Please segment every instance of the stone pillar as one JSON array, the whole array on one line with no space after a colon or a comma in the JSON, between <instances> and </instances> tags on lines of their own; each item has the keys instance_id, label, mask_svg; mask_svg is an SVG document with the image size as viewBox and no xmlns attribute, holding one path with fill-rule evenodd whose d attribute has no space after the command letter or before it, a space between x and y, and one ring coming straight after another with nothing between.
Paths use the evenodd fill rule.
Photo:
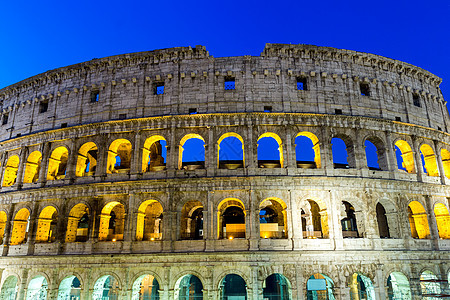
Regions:
<instances>
[{"instance_id":1,"label":"stone pillar","mask_svg":"<svg viewBox=\"0 0 450 300\"><path fill-rule=\"evenodd\" d=\"M440 147L439 143L437 140L433 140L434 147L435 151L436 151L435 156L437 162L438 170L440 176L441 182L441 184L446 184L446 176L444 167L443 163L443 159L440 150L438 153L438 151Z\"/></svg>"},{"instance_id":2,"label":"stone pillar","mask_svg":"<svg viewBox=\"0 0 450 300\"><path fill-rule=\"evenodd\" d=\"M293 294L293 299L301 300L305 300L306 298L306 284L307 278L304 277L303 271L300 266L296 266L295 270L296 276L296 281L297 297L295 298ZM306 274L307 276L309 275L307 274Z\"/></svg>"},{"instance_id":3,"label":"stone pillar","mask_svg":"<svg viewBox=\"0 0 450 300\"><path fill-rule=\"evenodd\" d=\"M263 291L258 287L260 286L258 276L258 266L256 265L252 265L250 266L251 270L251 282L247 283L248 289L247 294L248 292L248 299L251 300L261 300L263 296Z\"/></svg>"},{"instance_id":4,"label":"stone pillar","mask_svg":"<svg viewBox=\"0 0 450 300\"><path fill-rule=\"evenodd\" d=\"M28 269L22 269L21 277L20 279L20 283L17 295L17 300L25 300L27 287L28 275Z\"/></svg>"},{"instance_id":5,"label":"stone pillar","mask_svg":"<svg viewBox=\"0 0 450 300\"><path fill-rule=\"evenodd\" d=\"M422 180L423 182L423 177L426 176L423 171L422 161L419 148L419 141L418 141L416 136L412 136L413 147L412 151L414 154L415 166L417 177L417 181L421 182Z\"/></svg>"},{"instance_id":6,"label":"stone pillar","mask_svg":"<svg viewBox=\"0 0 450 300\"><path fill-rule=\"evenodd\" d=\"M175 128L176 124L171 124L170 133L170 139L167 143L166 148L167 146L166 165L167 170L173 170L178 168L177 161L178 149L177 144L175 140L175 133L176 135Z\"/></svg>"},{"instance_id":7,"label":"stone pillar","mask_svg":"<svg viewBox=\"0 0 450 300\"><path fill-rule=\"evenodd\" d=\"M19 158L19 164L17 173L16 177L16 181L15 186L16 184L19 188L19 190L22 186L23 182L23 178L24 170L26 167L27 166L26 159L27 148L23 147L22 147L20 151Z\"/></svg>"},{"instance_id":8,"label":"stone pillar","mask_svg":"<svg viewBox=\"0 0 450 300\"><path fill-rule=\"evenodd\" d=\"M107 134L100 134L98 141L99 142L98 151L97 166L95 172L95 176L106 176L107 163L109 142ZM101 146L99 145L103 145L103 147Z\"/></svg>"},{"instance_id":9,"label":"stone pillar","mask_svg":"<svg viewBox=\"0 0 450 300\"><path fill-rule=\"evenodd\" d=\"M366 157L365 148L365 143L366 142L361 139L359 130L354 130L354 135L355 137L353 145L353 155L355 162L354 160L355 165L354 166L357 170L364 169L368 169L367 161ZM350 162L349 160L348 162L350 167L351 167Z\"/></svg>"},{"instance_id":10,"label":"stone pillar","mask_svg":"<svg viewBox=\"0 0 450 300\"><path fill-rule=\"evenodd\" d=\"M130 172L131 174L142 173L142 159L141 155L142 151L139 151L141 147L140 146L141 142L140 144L141 139L140 138L141 133L139 130L135 132L134 137L134 141L132 141L132 146L133 144L132 151L131 159Z\"/></svg>"},{"instance_id":11,"label":"stone pillar","mask_svg":"<svg viewBox=\"0 0 450 300\"><path fill-rule=\"evenodd\" d=\"M9 208L7 219L5 226L5 228L3 240L2 245L3 243L3 252L0 254L3 256L7 256L8 252L8 248L10 243L13 225L14 219L15 204L11 204Z\"/></svg>"},{"instance_id":12,"label":"stone pillar","mask_svg":"<svg viewBox=\"0 0 450 300\"><path fill-rule=\"evenodd\" d=\"M47 143L42 144L41 151L42 154L41 167L39 174L39 178L38 182L43 184L44 186L47 180L47 171L49 162L50 154L51 143L49 142L45 142Z\"/></svg>"},{"instance_id":13,"label":"stone pillar","mask_svg":"<svg viewBox=\"0 0 450 300\"><path fill-rule=\"evenodd\" d=\"M27 240L28 253L26 254L31 255L35 254L34 253L34 246L36 239L37 229L38 213L38 209L39 207L37 202L35 202L30 217L29 230L28 232L29 236Z\"/></svg>"},{"instance_id":14,"label":"stone pillar","mask_svg":"<svg viewBox=\"0 0 450 300\"><path fill-rule=\"evenodd\" d=\"M214 138L214 131L209 125L208 128L208 135L207 144L205 144L205 168L207 171L207 176L214 176L216 168L217 170L218 168L217 166L218 162L218 146Z\"/></svg>"},{"instance_id":15,"label":"stone pillar","mask_svg":"<svg viewBox=\"0 0 450 300\"><path fill-rule=\"evenodd\" d=\"M423 195L426 206L427 216L427 220L429 225L430 233L430 238L432 241L433 249L439 250L439 236L438 229L435 216L434 214L433 203L432 198L428 195Z\"/></svg>"},{"instance_id":16,"label":"stone pillar","mask_svg":"<svg viewBox=\"0 0 450 300\"><path fill-rule=\"evenodd\" d=\"M378 268L375 271L376 280L373 281L376 281L372 284L374 284L374 288L377 300L381 300L388 299L385 287L384 278L382 270L382 265L377 265ZM377 284L376 286L375 284L376 282Z\"/></svg>"},{"instance_id":17,"label":"stone pillar","mask_svg":"<svg viewBox=\"0 0 450 300\"><path fill-rule=\"evenodd\" d=\"M246 236L249 240L250 246L250 250L258 250L258 242L260 237L259 226L259 207L257 207L258 200L253 190L249 190L249 201L250 209L246 211Z\"/></svg>"},{"instance_id":18,"label":"stone pillar","mask_svg":"<svg viewBox=\"0 0 450 300\"><path fill-rule=\"evenodd\" d=\"M286 130L286 134L285 149L286 155L284 159L285 161L285 167L288 168L297 168L296 156L295 147L295 141L292 137L292 127L287 125Z\"/></svg>"},{"instance_id":19,"label":"stone pillar","mask_svg":"<svg viewBox=\"0 0 450 300\"><path fill-rule=\"evenodd\" d=\"M331 222L330 231L330 239L333 239L335 244L335 249L339 250L343 250L343 241L342 228L340 222L340 209L341 202L336 195L336 192L332 191L329 191L330 195L330 204L329 225Z\"/></svg>"},{"instance_id":20,"label":"stone pillar","mask_svg":"<svg viewBox=\"0 0 450 300\"><path fill-rule=\"evenodd\" d=\"M75 180L76 174L76 169L78 154L77 156L78 149L75 149L76 145L75 141L72 138L70 141L70 148L66 169L66 175L65 179L69 179L71 182Z\"/></svg>"},{"instance_id":21,"label":"stone pillar","mask_svg":"<svg viewBox=\"0 0 450 300\"><path fill-rule=\"evenodd\" d=\"M326 127L324 126L321 131L322 133L322 141L323 142L319 143L321 151L321 162L322 166L325 170L332 170L334 169L332 153L331 142L331 137L330 133ZM327 172L328 175L328 171Z\"/></svg>"},{"instance_id":22,"label":"stone pillar","mask_svg":"<svg viewBox=\"0 0 450 300\"><path fill-rule=\"evenodd\" d=\"M301 249L302 245L303 234L301 226L301 219L299 217L300 210L298 209L296 200L294 196L293 195L293 191L289 190L289 201L291 209L290 211L291 219L290 217L290 222L288 222L288 229L289 237L292 238L293 244L293 250L297 250Z\"/></svg>"},{"instance_id":23,"label":"stone pillar","mask_svg":"<svg viewBox=\"0 0 450 300\"><path fill-rule=\"evenodd\" d=\"M218 218L217 220L218 212L218 208L214 207L213 198L213 192L207 192L207 211L203 213L205 219L205 215L207 217L204 221L204 226L203 224L204 232L204 239L206 239L206 251L214 251L214 240L217 240L218 234L217 230L218 226Z\"/></svg>"},{"instance_id":24,"label":"stone pillar","mask_svg":"<svg viewBox=\"0 0 450 300\"><path fill-rule=\"evenodd\" d=\"M257 143L256 139L253 138L253 126L252 124L248 124L247 131L247 141L248 141L245 145L245 149L246 149L245 153L246 161L246 166L244 166L244 167L252 169L258 168L257 157Z\"/></svg>"}]
</instances>

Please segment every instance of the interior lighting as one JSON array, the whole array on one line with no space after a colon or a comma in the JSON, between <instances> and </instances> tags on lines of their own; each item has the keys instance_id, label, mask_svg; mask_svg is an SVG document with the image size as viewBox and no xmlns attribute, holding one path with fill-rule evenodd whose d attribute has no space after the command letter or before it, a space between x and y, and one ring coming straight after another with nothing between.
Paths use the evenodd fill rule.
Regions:
<instances>
[{"instance_id":1,"label":"interior lighting","mask_svg":"<svg viewBox=\"0 0 450 300\"><path fill-rule=\"evenodd\" d=\"M152 237L152 238L149 239L152 241L156 240Z\"/></svg>"},{"instance_id":2,"label":"interior lighting","mask_svg":"<svg viewBox=\"0 0 450 300\"><path fill-rule=\"evenodd\" d=\"M233 240L233 236L231 236L230 235L229 240Z\"/></svg>"},{"instance_id":3,"label":"interior lighting","mask_svg":"<svg viewBox=\"0 0 450 300\"><path fill-rule=\"evenodd\" d=\"M114 238L113 237L112 242L116 242L116 238Z\"/></svg>"}]
</instances>

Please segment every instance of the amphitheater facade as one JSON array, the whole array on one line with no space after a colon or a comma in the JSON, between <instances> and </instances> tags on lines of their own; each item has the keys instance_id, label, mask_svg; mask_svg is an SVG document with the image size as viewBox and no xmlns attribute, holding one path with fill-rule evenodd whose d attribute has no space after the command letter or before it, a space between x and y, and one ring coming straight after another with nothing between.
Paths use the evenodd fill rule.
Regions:
<instances>
[{"instance_id":1,"label":"amphitheater facade","mask_svg":"<svg viewBox=\"0 0 450 300\"><path fill-rule=\"evenodd\" d=\"M432 299L449 293L448 280L450 269L450 154L449 115L439 86L442 79L413 65L371 54L318 46L267 44L261 56L211 57L204 46L182 47L107 57L53 70L27 79L0 90L1 119L0 134L0 237L1 299L222 299L226 300L261 299Z\"/></svg>"}]
</instances>

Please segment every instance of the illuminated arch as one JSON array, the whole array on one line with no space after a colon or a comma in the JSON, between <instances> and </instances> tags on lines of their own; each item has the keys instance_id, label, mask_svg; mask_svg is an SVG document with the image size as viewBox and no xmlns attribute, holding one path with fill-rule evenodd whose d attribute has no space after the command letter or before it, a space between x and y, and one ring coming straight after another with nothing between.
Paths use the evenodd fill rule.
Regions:
<instances>
[{"instance_id":1,"label":"illuminated arch","mask_svg":"<svg viewBox=\"0 0 450 300\"><path fill-rule=\"evenodd\" d=\"M77 162L76 169L76 176L79 177L88 176L93 175L96 169L97 165L98 153L98 149L97 145L93 142L87 142L81 146L78 152Z\"/></svg>"},{"instance_id":2,"label":"illuminated arch","mask_svg":"<svg viewBox=\"0 0 450 300\"><path fill-rule=\"evenodd\" d=\"M307 206L304 211L303 209L301 219L302 219L303 237L306 238L329 238L329 234L328 215L327 208L323 200L316 199L318 200L307 199Z\"/></svg>"},{"instance_id":3,"label":"illuminated arch","mask_svg":"<svg viewBox=\"0 0 450 300\"><path fill-rule=\"evenodd\" d=\"M449 151L446 149L441 149L441 155L444 172L445 176L450 179L450 151Z\"/></svg>"},{"instance_id":4,"label":"illuminated arch","mask_svg":"<svg viewBox=\"0 0 450 300\"><path fill-rule=\"evenodd\" d=\"M78 203L71 209L68 217L66 235L65 242L83 242L87 241L88 237L89 225L89 219L90 217L89 212L89 208L83 203Z\"/></svg>"},{"instance_id":5,"label":"illuminated arch","mask_svg":"<svg viewBox=\"0 0 450 300\"><path fill-rule=\"evenodd\" d=\"M411 230L411 234L413 238L426 239L430 237L430 231L428 223L427 214L423 206L417 201L412 201L408 206L408 216Z\"/></svg>"},{"instance_id":6,"label":"illuminated arch","mask_svg":"<svg viewBox=\"0 0 450 300\"><path fill-rule=\"evenodd\" d=\"M217 168L221 168L220 154L221 152L221 145L222 141L228 138L235 138L241 143L242 157L235 161L233 160L229 161L229 164L234 166L222 166L225 168L230 169L234 169L236 168L245 166L245 158L244 141L242 137L238 134L234 132L229 132L222 135L217 142ZM228 160L225 160L224 164L227 164ZM234 161L237 166L232 165ZM238 163L239 159L241 162Z\"/></svg>"},{"instance_id":7,"label":"illuminated arch","mask_svg":"<svg viewBox=\"0 0 450 300\"><path fill-rule=\"evenodd\" d=\"M36 276L30 281L28 285L27 290L26 300L45 300L47 299L48 287L47 279L43 276Z\"/></svg>"},{"instance_id":8,"label":"illuminated arch","mask_svg":"<svg viewBox=\"0 0 450 300\"><path fill-rule=\"evenodd\" d=\"M6 226L7 220L7 215L5 211L0 211L0 244L3 244L3 240Z\"/></svg>"},{"instance_id":9,"label":"illuminated arch","mask_svg":"<svg viewBox=\"0 0 450 300\"><path fill-rule=\"evenodd\" d=\"M107 166L107 171L106 169L107 174L118 173L127 173L130 169L131 165L132 145L130 141L126 139L115 139L110 145L108 149Z\"/></svg>"},{"instance_id":10,"label":"illuminated arch","mask_svg":"<svg viewBox=\"0 0 450 300\"><path fill-rule=\"evenodd\" d=\"M274 273L267 277L264 282L263 294L263 298L273 299L273 298L277 299L290 300L291 298L291 286L289 280L283 275L278 273Z\"/></svg>"},{"instance_id":11,"label":"illuminated arch","mask_svg":"<svg viewBox=\"0 0 450 300\"><path fill-rule=\"evenodd\" d=\"M204 147L206 142L205 141L203 137L198 134L196 134L190 133L192 134L187 134L180 140L179 149L178 169L183 169L183 164L184 146L187 141L191 139L198 139L204 142ZM204 164L203 166L196 164L194 165L189 165L192 167L186 167L189 169L201 168L203 167L204 169ZM203 161L203 165L205 160L205 156L203 154L203 160L196 161L201 163Z\"/></svg>"},{"instance_id":12,"label":"illuminated arch","mask_svg":"<svg viewBox=\"0 0 450 300\"><path fill-rule=\"evenodd\" d=\"M406 141L402 140L398 140L395 142L395 146L400 150L402 159L403 159L402 166L398 166L399 170L401 167L405 168L408 173L415 173L414 156L414 154L410 146Z\"/></svg>"},{"instance_id":13,"label":"illuminated arch","mask_svg":"<svg viewBox=\"0 0 450 300\"><path fill-rule=\"evenodd\" d=\"M427 175L430 176L439 176L439 173L435 154L433 150L430 145L426 144L422 144L420 148L420 151L422 155Z\"/></svg>"},{"instance_id":14,"label":"illuminated arch","mask_svg":"<svg viewBox=\"0 0 450 300\"><path fill-rule=\"evenodd\" d=\"M408 279L403 273L399 272L392 272L389 276L387 281L388 291L388 300L403 299L412 299L411 291L409 281Z\"/></svg>"},{"instance_id":15,"label":"illuminated arch","mask_svg":"<svg viewBox=\"0 0 450 300\"><path fill-rule=\"evenodd\" d=\"M284 166L283 147L281 138L276 134L271 132L266 132L258 137L257 141L257 145L259 145L258 142L263 138L273 138L276 142L278 145L279 161L280 167L283 168ZM274 167L273 164L274 163L266 164L263 163L263 166L264 164L266 168L269 167L269 168ZM259 156L258 159L259 161Z\"/></svg>"},{"instance_id":16,"label":"illuminated arch","mask_svg":"<svg viewBox=\"0 0 450 300\"><path fill-rule=\"evenodd\" d=\"M324 274L317 273L309 277L307 284L307 300L312 300L323 299L334 300L335 298L333 291L334 283L330 277Z\"/></svg>"},{"instance_id":17,"label":"illuminated arch","mask_svg":"<svg viewBox=\"0 0 450 300\"><path fill-rule=\"evenodd\" d=\"M203 299L203 285L200 279L196 275L188 274L183 276L178 279L175 285L174 298L177 300L200 299Z\"/></svg>"},{"instance_id":18,"label":"illuminated arch","mask_svg":"<svg viewBox=\"0 0 450 300\"><path fill-rule=\"evenodd\" d=\"M163 157L164 149L165 145L161 145L161 141L167 142L163 136L158 135L154 135L147 138L142 149L142 172L156 171L164 169L166 164L165 161L165 157Z\"/></svg>"},{"instance_id":19,"label":"illuminated arch","mask_svg":"<svg viewBox=\"0 0 450 300\"><path fill-rule=\"evenodd\" d=\"M450 239L450 219L449 212L447 208L444 204L441 203L437 203L434 207L434 212L438 229L439 234L439 238L444 239Z\"/></svg>"},{"instance_id":20,"label":"illuminated arch","mask_svg":"<svg viewBox=\"0 0 450 300\"><path fill-rule=\"evenodd\" d=\"M60 146L53 150L49 159L48 164L47 180L55 180L64 179L66 175L66 171L68 159L69 152L67 148L63 146Z\"/></svg>"},{"instance_id":21,"label":"illuminated arch","mask_svg":"<svg viewBox=\"0 0 450 300\"><path fill-rule=\"evenodd\" d=\"M355 273L351 276L349 285L350 289L350 299L353 300L367 299L368 300L374 300L376 299L375 295L375 291L371 279L366 276L360 273Z\"/></svg>"},{"instance_id":22,"label":"illuminated arch","mask_svg":"<svg viewBox=\"0 0 450 300\"><path fill-rule=\"evenodd\" d=\"M427 300L432 300L437 299L434 297L427 297L427 295L437 295L441 293L441 289L440 285L438 281L438 277L432 272L428 270L425 271L420 274L420 281L421 293L423 297L422 299Z\"/></svg>"},{"instance_id":23,"label":"illuminated arch","mask_svg":"<svg viewBox=\"0 0 450 300\"><path fill-rule=\"evenodd\" d=\"M139 205L137 216L136 240L140 241L145 240L162 240L162 229L163 209L162 205L156 200L146 200Z\"/></svg>"},{"instance_id":24,"label":"illuminated arch","mask_svg":"<svg viewBox=\"0 0 450 300\"><path fill-rule=\"evenodd\" d=\"M242 201L236 198L226 198L219 203L218 208L218 238L221 239L245 238L246 231L245 224L245 219L246 213L244 205Z\"/></svg>"},{"instance_id":25,"label":"illuminated arch","mask_svg":"<svg viewBox=\"0 0 450 300\"><path fill-rule=\"evenodd\" d=\"M68 276L63 279L60 284L58 290L58 296L57 300L76 299L80 299L81 295L81 283L79 279L75 276L73 274L72 276Z\"/></svg>"},{"instance_id":26,"label":"illuminated arch","mask_svg":"<svg viewBox=\"0 0 450 300\"><path fill-rule=\"evenodd\" d=\"M277 198L267 198L260 203L259 207L260 229L260 238L287 238L287 215L286 210L287 206L281 199Z\"/></svg>"},{"instance_id":27,"label":"illuminated arch","mask_svg":"<svg viewBox=\"0 0 450 300\"><path fill-rule=\"evenodd\" d=\"M39 179L39 174L41 166L42 156L41 152L39 151L33 151L28 157L25 168L23 180L24 183L34 183L38 181Z\"/></svg>"},{"instance_id":28,"label":"illuminated arch","mask_svg":"<svg viewBox=\"0 0 450 300\"><path fill-rule=\"evenodd\" d=\"M14 219L11 237L10 245L16 245L21 244L26 242L28 237L29 221L30 213L28 209L24 208L21 208L16 214Z\"/></svg>"},{"instance_id":29,"label":"illuminated arch","mask_svg":"<svg viewBox=\"0 0 450 300\"><path fill-rule=\"evenodd\" d=\"M18 279L16 276L12 275L7 277L3 283L0 294L0 299L5 300L11 300L9 299L15 300L17 296L19 287L18 284Z\"/></svg>"},{"instance_id":30,"label":"illuminated arch","mask_svg":"<svg viewBox=\"0 0 450 300\"><path fill-rule=\"evenodd\" d=\"M138 277L134 282L132 286L132 296L131 300L139 300L143 299L154 300L159 299L159 284L157 279L153 275L145 274Z\"/></svg>"},{"instance_id":31,"label":"illuminated arch","mask_svg":"<svg viewBox=\"0 0 450 300\"><path fill-rule=\"evenodd\" d=\"M124 232L125 220L125 209L124 205L119 202L114 201L106 204L102 210L100 217L99 235L98 240L101 241L122 241Z\"/></svg>"},{"instance_id":32,"label":"illuminated arch","mask_svg":"<svg viewBox=\"0 0 450 300\"><path fill-rule=\"evenodd\" d=\"M242 276L232 273L234 274L227 274L220 282L219 288L220 290L220 299L229 299L234 296L236 299L247 299L247 285L244 278Z\"/></svg>"},{"instance_id":33,"label":"illuminated arch","mask_svg":"<svg viewBox=\"0 0 450 300\"><path fill-rule=\"evenodd\" d=\"M2 186L5 187L11 186L16 183L17 175L19 164L19 157L16 155L12 155L14 156L9 157L6 164L4 173Z\"/></svg>"},{"instance_id":34,"label":"illuminated arch","mask_svg":"<svg viewBox=\"0 0 450 300\"><path fill-rule=\"evenodd\" d=\"M101 277L95 282L94 289L92 296L92 300L100 300L119 299L120 295L120 289L119 282L114 276L110 275L105 275Z\"/></svg>"},{"instance_id":35,"label":"illuminated arch","mask_svg":"<svg viewBox=\"0 0 450 300\"><path fill-rule=\"evenodd\" d=\"M307 131L304 131L297 134L294 140L296 141L298 137L305 137L309 139L312 143L312 149L314 153L314 158L315 168L321 168L321 160L320 147L319 140L316 135L312 133ZM297 149L301 146L296 144L296 156L298 157L299 153L302 149ZM298 158L297 160L297 167L299 163L299 162Z\"/></svg>"},{"instance_id":36,"label":"illuminated arch","mask_svg":"<svg viewBox=\"0 0 450 300\"><path fill-rule=\"evenodd\" d=\"M54 242L56 237L57 219L57 210L52 206L46 206L41 212L39 216L37 224L36 237L36 243Z\"/></svg>"},{"instance_id":37,"label":"illuminated arch","mask_svg":"<svg viewBox=\"0 0 450 300\"><path fill-rule=\"evenodd\" d=\"M341 223L342 233L344 238L357 238L362 237L359 231L358 231L356 215L355 212L356 212L354 206L350 203L346 201L342 201L341 208Z\"/></svg>"},{"instance_id":38,"label":"illuminated arch","mask_svg":"<svg viewBox=\"0 0 450 300\"><path fill-rule=\"evenodd\" d=\"M181 210L180 223L180 235L181 239L198 240L203 239L203 205L200 201L192 200L186 202L183 206Z\"/></svg>"},{"instance_id":39,"label":"illuminated arch","mask_svg":"<svg viewBox=\"0 0 450 300\"><path fill-rule=\"evenodd\" d=\"M365 139L364 145L366 156L367 166L368 164L369 169L380 170L388 170L386 151L385 145L383 141L379 137L375 136L370 136ZM369 164L375 155L378 160L370 165ZM373 146L375 151L371 150Z\"/></svg>"}]
</instances>

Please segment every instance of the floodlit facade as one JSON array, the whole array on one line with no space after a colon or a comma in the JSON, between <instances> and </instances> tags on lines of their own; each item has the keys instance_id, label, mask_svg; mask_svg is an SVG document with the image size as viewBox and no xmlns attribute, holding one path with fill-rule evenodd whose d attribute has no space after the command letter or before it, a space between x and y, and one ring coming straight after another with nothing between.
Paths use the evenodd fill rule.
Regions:
<instances>
[{"instance_id":1,"label":"floodlit facade","mask_svg":"<svg viewBox=\"0 0 450 300\"><path fill-rule=\"evenodd\" d=\"M260 56L213 58L203 46L173 48L97 59L40 74L0 90L1 117L0 140L0 299L174 299L269 300L304 299L430 299L447 294L450 268L450 153L449 116L439 85L442 79L416 66L371 54L316 46L268 44Z\"/></svg>"}]
</instances>

